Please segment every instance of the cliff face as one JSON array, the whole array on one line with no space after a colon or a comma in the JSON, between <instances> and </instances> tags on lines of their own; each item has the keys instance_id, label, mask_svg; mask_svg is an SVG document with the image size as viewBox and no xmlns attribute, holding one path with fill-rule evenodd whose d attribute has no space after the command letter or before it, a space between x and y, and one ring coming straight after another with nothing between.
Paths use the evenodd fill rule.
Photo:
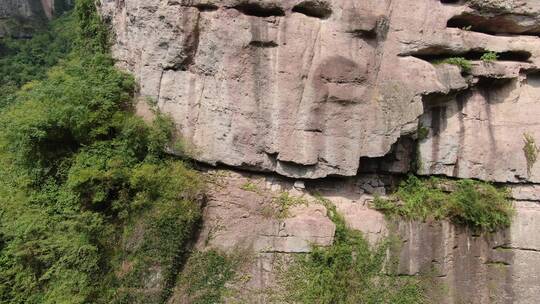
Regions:
<instances>
[{"instance_id":1,"label":"cliff face","mask_svg":"<svg viewBox=\"0 0 540 304\"><path fill-rule=\"evenodd\" d=\"M353 1L157 1L103 1L103 11L113 22L117 38L114 51L124 66L142 80L141 94L156 100L161 109L174 117L184 138L198 149L197 157L200 161L275 172L290 177L319 178L331 175L353 176L368 159L386 156L401 137L415 135L419 117L430 133L421 143L421 173L478 178L503 182L538 181L539 169L533 165L527 173L527 159L522 152L524 133L537 137L540 131L534 121L535 107L530 105L539 93L537 71L540 50L535 32L540 23L537 19L538 5L532 2L473 1L468 5L455 1ZM457 66L435 65L429 62L457 56L468 58L474 63L470 75L463 76ZM479 60L481 55L489 51L501 53L498 62L486 63ZM389 166L391 171L407 171L406 166Z\"/></svg>"},{"instance_id":2,"label":"cliff face","mask_svg":"<svg viewBox=\"0 0 540 304\"><path fill-rule=\"evenodd\" d=\"M280 291L275 285L276 276L280 275L285 260L292 255L311 251L312 245L329 246L334 240L335 226L327 215L327 210L313 194L319 195L333 203L351 228L361 231L373 245L391 235L399 238L398 273L403 277L422 275L429 281L429 303L445 304L476 303L486 304L499 303L537 303L540 281L540 239L536 236L540 230L540 203L529 195L522 195L530 190L526 188L514 188L513 194L517 211L511 229L494 233L482 233L444 221L386 221L382 214L370 208L375 195L386 194L385 186L397 182L392 175L368 174L346 179L296 182L273 176L222 171L210 171L209 180L214 181L204 213L204 222L196 245L197 249L217 248L230 253L240 248L254 253L245 270L248 280L237 283L236 290L240 290L229 303L270 303L268 289L273 293ZM292 206L287 217L275 217L268 211L276 208L273 197L285 193L307 200L309 204ZM190 303L173 300L169 303Z\"/></svg>"},{"instance_id":3,"label":"cliff face","mask_svg":"<svg viewBox=\"0 0 540 304\"><path fill-rule=\"evenodd\" d=\"M254 180L267 192L279 187L302 196L305 187L278 176L310 180L308 190L320 192L333 201L351 226L376 239L390 230L382 215L366 207L375 194L384 194L395 173L415 172L419 174L478 179L509 185L518 210L513 226L508 231L480 236L449 224L397 223L397 231L404 243L399 266L403 274L414 275L425 269L435 269L437 279L449 287L450 293L441 303L536 303L540 293L540 244L535 232L540 231L540 166L537 162L540 106L540 4L534 0L440 0L326 0L246 0L176 0L101 0L101 10L116 35L112 51L122 67L133 73L140 83L141 113L148 99L173 117L183 138L195 149L194 157L201 162L272 173L274 177L227 175L223 187L212 193L198 246L228 249L238 246L252 247L257 254L249 287L263 288L271 283L275 256L307 251L312 243L323 245L331 243L334 231L323 206L300 209L288 219L263 220L264 196L239 189ZM490 52L497 52L498 60L488 60ZM343 178L337 181L322 178L335 176Z\"/></svg>"}]
</instances>

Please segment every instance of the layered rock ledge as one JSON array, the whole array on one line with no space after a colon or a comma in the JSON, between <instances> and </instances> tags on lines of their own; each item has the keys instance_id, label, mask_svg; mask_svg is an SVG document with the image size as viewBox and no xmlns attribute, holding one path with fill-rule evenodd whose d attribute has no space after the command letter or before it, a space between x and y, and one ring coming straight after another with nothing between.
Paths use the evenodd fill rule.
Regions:
<instances>
[{"instance_id":1,"label":"layered rock ledge","mask_svg":"<svg viewBox=\"0 0 540 304\"><path fill-rule=\"evenodd\" d=\"M237 283L235 300L247 303L269 303L264 291L275 288L275 279L285 261L295 255L311 251L312 246L330 246L333 241L335 228L319 198L312 195L316 193L333 203L345 219L349 227L361 231L373 245L391 235L399 239L399 251L394 253L398 259L398 273L403 276L421 277L430 282L429 296L433 303L475 303L479 304L506 303L537 304L540 282L540 243L536 235L540 228L540 190L530 187L512 189L517 211L510 229L493 233L481 233L446 221L434 222L385 220L384 215L369 207L375 195L384 195L388 186L396 182L394 176L368 175L344 179L307 182L303 184L279 177L226 170L210 171L206 173L214 184L205 209L203 225L196 246L198 250L218 249L228 252L243 250L249 252L243 275L248 279ZM303 203L293 205L285 217L276 216L273 198L284 193L302 199Z\"/></svg>"}]
</instances>

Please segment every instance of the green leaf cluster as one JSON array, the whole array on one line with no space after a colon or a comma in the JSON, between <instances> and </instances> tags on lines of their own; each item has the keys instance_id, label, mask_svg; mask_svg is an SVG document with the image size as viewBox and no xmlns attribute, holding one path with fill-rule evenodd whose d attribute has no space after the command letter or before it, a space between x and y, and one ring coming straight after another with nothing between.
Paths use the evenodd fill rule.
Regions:
<instances>
[{"instance_id":1,"label":"green leaf cluster","mask_svg":"<svg viewBox=\"0 0 540 304\"><path fill-rule=\"evenodd\" d=\"M496 52L490 51L488 51L482 55L480 59L485 62L493 62L498 60L499 56Z\"/></svg>"},{"instance_id":2,"label":"green leaf cluster","mask_svg":"<svg viewBox=\"0 0 540 304\"><path fill-rule=\"evenodd\" d=\"M275 212L278 219L284 219L290 217L290 211L293 207L302 205L306 205L308 204L307 200L301 197L296 197L289 194L289 192L284 191L278 195L273 198L272 202L276 208Z\"/></svg>"},{"instance_id":3,"label":"green leaf cluster","mask_svg":"<svg viewBox=\"0 0 540 304\"><path fill-rule=\"evenodd\" d=\"M134 115L132 99L136 85L131 77L115 69L113 60L107 53L105 33L95 9L93 0L77 0L74 14L58 19L57 24L71 24L58 31L37 36L22 48L45 58L32 62L23 54L5 57L1 67L28 66L28 75L2 72L3 76L14 80L13 92L6 94L9 101L0 113L0 303L162 303L176 282L179 270L187 257L188 244L200 218L199 198L204 189L200 176L182 161L165 154L165 147L172 145L172 121L159 114L150 125ZM48 59L43 53L49 50L45 40L71 42ZM75 38L66 40L57 36L71 37L71 32L77 33Z\"/></svg>"},{"instance_id":4,"label":"green leaf cluster","mask_svg":"<svg viewBox=\"0 0 540 304\"><path fill-rule=\"evenodd\" d=\"M514 213L514 209L506 189L497 187L485 182L469 180L460 180L456 181L433 177L424 180L412 175L402 182L397 190L390 199L376 198L374 202L374 207L390 215L394 215L416 220L436 219L434 220L449 219L455 223L468 226L477 229L492 231L508 227L511 223Z\"/></svg>"},{"instance_id":5,"label":"green leaf cluster","mask_svg":"<svg viewBox=\"0 0 540 304\"><path fill-rule=\"evenodd\" d=\"M452 58L448 58L441 60L435 61L434 64L448 64L455 65L461 68L462 73L470 73L472 69L472 66L471 61L463 57L450 57Z\"/></svg>"}]
</instances>

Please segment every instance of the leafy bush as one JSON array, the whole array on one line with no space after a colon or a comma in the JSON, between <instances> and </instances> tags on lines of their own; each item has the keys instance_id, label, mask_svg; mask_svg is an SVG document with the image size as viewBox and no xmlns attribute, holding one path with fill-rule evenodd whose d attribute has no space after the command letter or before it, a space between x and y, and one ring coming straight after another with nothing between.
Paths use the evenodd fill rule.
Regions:
<instances>
[{"instance_id":1,"label":"leafy bush","mask_svg":"<svg viewBox=\"0 0 540 304\"><path fill-rule=\"evenodd\" d=\"M100 20L95 11L93 0L79 0L69 22L74 27L65 27L62 31L76 31L78 38L69 40L75 43L64 48L72 51L45 74L44 69L64 55L53 55L55 59L23 63L31 70L43 72L43 77L8 76L15 80L14 94L8 96L10 103L0 114L0 303L160 303L175 284L180 266L186 258L187 245L200 217L199 197L204 189L200 177L180 160L168 156L164 149L172 140L171 121L159 115L150 126L132 113L133 78L113 68L114 62L106 52L106 43L100 33ZM13 66L18 56L7 56L3 66ZM33 51L40 57L43 48L39 47ZM18 85L32 79L18 90ZM56 42L53 32L49 38Z\"/></svg>"},{"instance_id":2,"label":"leafy bush","mask_svg":"<svg viewBox=\"0 0 540 304\"><path fill-rule=\"evenodd\" d=\"M495 52L490 51L483 54L480 59L485 62L492 62L498 60L499 56L496 52Z\"/></svg>"},{"instance_id":3,"label":"leafy bush","mask_svg":"<svg viewBox=\"0 0 540 304\"><path fill-rule=\"evenodd\" d=\"M280 275L278 280L285 290L283 294L277 295L279 303L317 303L321 304L330 303L392 303L413 304L426 303L425 290L419 279L401 277L392 274L392 263L388 263L387 251L392 243L388 240L373 248L369 245L360 232L352 230L347 227L343 218L328 200L320 199L328 208L330 217L336 225L335 241L331 247L314 247L312 252L304 256L298 257L287 270Z\"/></svg>"},{"instance_id":4,"label":"leafy bush","mask_svg":"<svg viewBox=\"0 0 540 304\"><path fill-rule=\"evenodd\" d=\"M466 73L470 73L471 69L472 69L472 65L470 61L463 57L450 57L452 58L447 58L443 60L435 61L434 64L448 64L455 65L461 68L462 72Z\"/></svg>"},{"instance_id":5,"label":"leafy bush","mask_svg":"<svg viewBox=\"0 0 540 304\"><path fill-rule=\"evenodd\" d=\"M8 38L0 39L0 109L13 102L14 94L23 84L33 80L42 80L46 75L47 70L54 65L67 56L72 47L71 43L75 36L71 28L75 27L75 20L71 15L67 15L52 22L45 31L41 32L35 34L32 39L18 39Z\"/></svg>"},{"instance_id":6,"label":"leafy bush","mask_svg":"<svg viewBox=\"0 0 540 304\"><path fill-rule=\"evenodd\" d=\"M506 189L499 189L488 183L469 180L454 181L437 178L422 180L414 176L410 176L407 180L401 183L398 189L390 199L375 198L374 207L390 215L395 215L410 219L422 220L431 219L449 219L458 224L467 225L474 228L492 231L510 226L514 210Z\"/></svg>"}]
</instances>

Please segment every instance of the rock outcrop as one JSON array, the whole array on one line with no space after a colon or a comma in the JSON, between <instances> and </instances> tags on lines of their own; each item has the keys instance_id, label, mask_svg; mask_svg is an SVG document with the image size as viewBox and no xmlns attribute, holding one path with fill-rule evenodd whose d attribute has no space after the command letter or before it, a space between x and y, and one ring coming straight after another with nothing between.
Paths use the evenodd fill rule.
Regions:
<instances>
[{"instance_id":1,"label":"rock outcrop","mask_svg":"<svg viewBox=\"0 0 540 304\"><path fill-rule=\"evenodd\" d=\"M384 239L391 233L399 237L398 272L404 276L422 276L431 286L430 297L434 303L515 303L530 304L537 303L540 283L540 242L536 234L540 229L539 189L518 187L512 189L517 211L512 227L508 230L495 233L480 233L447 222L385 221L384 215L368 207L375 194L384 196L386 187L396 182L395 176L368 175L340 180L314 181L300 184L283 178L222 170L207 173L214 186L205 209L203 224L196 246L198 250L219 249L225 251L244 250L251 253L246 259L242 276L249 279L236 282L234 299L249 303L269 303L265 290L272 287L285 259L295 254L309 252L312 245L327 246L333 242L335 227L327 216L327 211L319 199L311 194L317 193L334 204L339 212L343 214L349 227L362 231L369 241L374 244ZM275 199L285 193L299 199L297 204L291 205L286 216L279 216Z\"/></svg>"},{"instance_id":2,"label":"rock outcrop","mask_svg":"<svg viewBox=\"0 0 540 304\"><path fill-rule=\"evenodd\" d=\"M422 146L422 173L481 178L499 181L536 181L537 168L533 166L528 174L522 151L522 136L512 136L511 142L496 141L505 134L527 133L537 138L540 130L533 122L523 122L517 130L514 124L528 119L520 116L529 114L536 93L535 72L538 68L540 38L532 36L537 19L522 21L519 16L537 16L534 1L448 1L414 0L357 2L348 0L320 1L118 1L102 0L102 12L111 22L116 35L114 54L141 82L141 95L157 102L161 110L173 116L183 137L199 150L195 158L204 162L272 172L296 178L319 178L331 175L356 176L362 161L386 156L400 138L415 133L419 117L424 113L423 124L432 129L431 136ZM460 138L450 131L458 127L430 123L434 106L431 100L442 95L452 99L458 92L465 111L489 107L489 117L467 117L473 123L467 132L482 132L482 140ZM484 18L517 18L516 27L527 27L521 31L508 28L509 33L529 34L520 36L495 36L483 26L474 27L454 21L465 14L475 14ZM476 63L472 75L462 75L456 66L433 65L431 61L455 56L465 56ZM482 95L493 79L508 81L494 97ZM500 62L487 65L478 59L486 51L500 52ZM443 119L457 112L458 101L443 101L449 110L438 118ZM506 111L509 106L515 112L509 120Z\"/></svg>"},{"instance_id":3,"label":"rock outcrop","mask_svg":"<svg viewBox=\"0 0 540 304\"><path fill-rule=\"evenodd\" d=\"M401 275L415 275L432 271L433 279L448 289L436 303L536 303L540 295L540 245L536 236L540 230L540 166L536 161L539 153L540 125L536 118L540 115L540 6L536 0L283 0L101 0L100 10L114 32L113 53L120 67L134 74L140 85L140 109L149 101L173 117L182 136L193 149L196 160L212 165L225 165L229 168L265 172L269 175L227 172L211 191L197 248L230 250L240 247L252 250L256 255L249 271L250 279L242 289L251 297L246 303L265 303L264 294L247 292L272 286L276 259L309 251L312 245L331 245L335 227L311 194L317 192L334 203L351 228L362 231L372 243L393 232L403 241L399 255ZM518 211L511 229L493 234L478 234L445 222L386 222L383 215L367 206L373 195L384 195L388 186L397 183L399 175L407 172L484 180L509 185ZM309 202L292 207L288 217L276 216L275 196L281 193L302 196ZM496 55L498 60L488 60L484 54Z\"/></svg>"}]
</instances>

